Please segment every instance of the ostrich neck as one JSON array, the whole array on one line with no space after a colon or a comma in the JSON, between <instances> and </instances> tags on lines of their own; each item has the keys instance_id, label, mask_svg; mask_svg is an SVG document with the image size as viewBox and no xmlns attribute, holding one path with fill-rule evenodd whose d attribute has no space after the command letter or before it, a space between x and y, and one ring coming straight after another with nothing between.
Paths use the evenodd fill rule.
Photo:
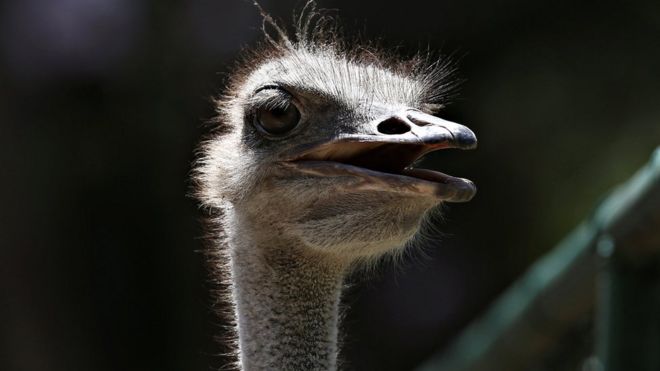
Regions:
<instances>
[{"instance_id":1,"label":"ostrich neck","mask_svg":"<svg viewBox=\"0 0 660 371\"><path fill-rule=\"evenodd\" d=\"M244 370L336 370L338 308L344 268L340 265L313 255L298 242L283 238L273 233L260 239L258 229L243 223L232 230L239 232L230 237L233 296L235 300L240 348L240 361Z\"/></svg>"}]
</instances>

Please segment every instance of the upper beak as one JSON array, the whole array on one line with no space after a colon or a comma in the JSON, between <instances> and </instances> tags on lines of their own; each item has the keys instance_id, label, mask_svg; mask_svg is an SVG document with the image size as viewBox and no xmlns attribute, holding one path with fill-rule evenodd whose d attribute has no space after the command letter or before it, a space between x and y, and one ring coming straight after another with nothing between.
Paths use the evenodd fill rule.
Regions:
<instances>
[{"instance_id":1,"label":"upper beak","mask_svg":"<svg viewBox=\"0 0 660 371\"><path fill-rule=\"evenodd\" d=\"M330 140L305 144L297 147L283 154L284 161L307 159L341 161L360 153L368 153L373 155L375 149L390 150L400 160L396 163L407 163L401 169L405 167L429 152L447 148L472 149L477 146L477 139L474 133L465 126L449 121L415 110L408 110L390 116L373 121L367 124L362 133L340 135ZM400 157L405 149L405 156Z\"/></svg>"},{"instance_id":2,"label":"upper beak","mask_svg":"<svg viewBox=\"0 0 660 371\"><path fill-rule=\"evenodd\" d=\"M376 129L376 134L381 142L396 143L415 143L420 144L431 150L445 148L450 148L471 149L476 147L477 141L475 134L465 126L449 121L415 110L409 110L400 114L396 114L384 120L378 121L372 124Z\"/></svg>"}]
</instances>

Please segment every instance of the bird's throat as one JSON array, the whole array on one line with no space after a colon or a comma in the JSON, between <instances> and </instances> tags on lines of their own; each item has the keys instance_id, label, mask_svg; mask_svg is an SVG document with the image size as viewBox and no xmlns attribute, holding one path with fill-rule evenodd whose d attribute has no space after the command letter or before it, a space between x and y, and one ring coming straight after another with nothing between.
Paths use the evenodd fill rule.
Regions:
<instances>
[{"instance_id":1,"label":"bird's throat","mask_svg":"<svg viewBox=\"0 0 660 371\"><path fill-rule=\"evenodd\" d=\"M294 242L268 238L269 242L245 239L244 235L239 239L230 239L233 292L236 308L240 348L240 361L244 370L270 370L279 369L312 370L336 370L338 308L345 267L319 259Z\"/></svg>"}]
</instances>

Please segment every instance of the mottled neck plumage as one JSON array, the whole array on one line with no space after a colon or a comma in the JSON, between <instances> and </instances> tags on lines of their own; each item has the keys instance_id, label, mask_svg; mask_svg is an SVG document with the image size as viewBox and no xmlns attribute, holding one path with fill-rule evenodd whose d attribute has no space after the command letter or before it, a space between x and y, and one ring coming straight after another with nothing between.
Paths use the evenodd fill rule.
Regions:
<instances>
[{"instance_id":1,"label":"mottled neck plumage","mask_svg":"<svg viewBox=\"0 0 660 371\"><path fill-rule=\"evenodd\" d=\"M236 307L240 349L240 362L244 370L336 370L338 308L344 271L344 266L319 257L302 247L299 243L281 237L273 233L273 237L263 238L254 235L254 229L242 224L234 236L230 236L230 244L233 293Z\"/></svg>"}]
</instances>

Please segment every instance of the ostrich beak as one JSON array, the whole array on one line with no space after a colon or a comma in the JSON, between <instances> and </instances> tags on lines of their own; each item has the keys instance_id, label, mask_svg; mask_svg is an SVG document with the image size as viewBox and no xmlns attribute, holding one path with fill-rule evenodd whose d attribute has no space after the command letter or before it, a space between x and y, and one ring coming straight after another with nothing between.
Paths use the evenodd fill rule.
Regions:
<instances>
[{"instance_id":1,"label":"ostrich beak","mask_svg":"<svg viewBox=\"0 0 660 371\"><path fill-rule=\"evenodd\" d=\"M363 133L344 135L325 141L300 146L286 153L282 162L286 166L292 167L305 174L319 176L353 176L362 179L358 184L359 189L423 194L430 195L443 201L458 202L469 201L476 193L476 186L469 180L450 176L434 170L412 168L412 164L426 154L438 150L451 148L472 149L476 147L477 141L475 134L465 126L414 110L408 110L369 123L364 126Z\"/></svg>"}]
</instances>

